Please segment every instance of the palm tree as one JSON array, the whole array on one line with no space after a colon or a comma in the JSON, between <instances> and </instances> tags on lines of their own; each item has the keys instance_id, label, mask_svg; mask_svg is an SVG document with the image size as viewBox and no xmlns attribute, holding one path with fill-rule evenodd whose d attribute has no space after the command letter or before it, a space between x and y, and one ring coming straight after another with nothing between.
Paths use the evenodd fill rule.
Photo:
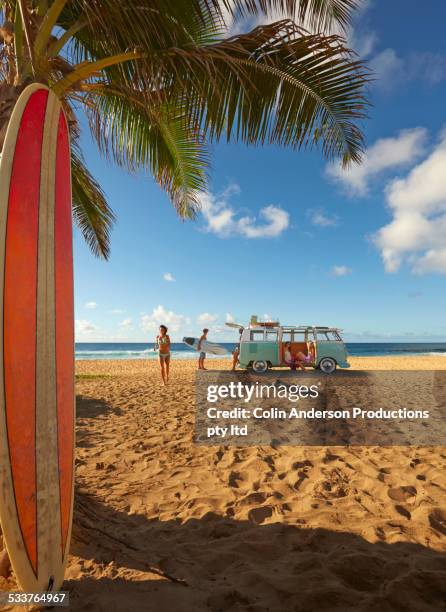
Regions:
<instances>
[{"instance_id":1,"label":"palm tree","mask_svg":"<svg viewBox=\"0 0 446 612\"><path fill-rule=\"evenodd\" d=\"M296 148L311 147L319 143L326 157L341 157L344 163L359 162L364 143L359 123L366 108L365 86L368 79L366 69L338 35L311 34L297 24L307 23L313 32L323 32L334 26L341 30L349 25L352 12L362 0L125 0L0 0L1 22L0 35L0 149L12 109L21 91L32 82L45 83L59 96L69 121L72 144L73 217L94 253L107 258L109 251L109 236L114 217L101 188L86 166L79 145L79 114L84 113L101 152L130 171L141 169L151 172L158 183L167 191L181 218L192 218L197 210L200 192L206 188L209 144L224 138L252 144L276 143ZM284 11L296 18L260 26L247 33L225 38L224 16L266 16L270 10Z\"/></svg>"}]
</instances>

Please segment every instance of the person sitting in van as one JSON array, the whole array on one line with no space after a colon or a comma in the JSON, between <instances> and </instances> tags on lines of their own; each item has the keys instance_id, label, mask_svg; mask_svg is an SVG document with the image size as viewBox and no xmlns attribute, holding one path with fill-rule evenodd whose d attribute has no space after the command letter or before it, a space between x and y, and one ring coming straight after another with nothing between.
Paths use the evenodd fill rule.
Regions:
<instances>
[{"instance_id":1,"label":"person sitting in van","mask_svg":"<svg viewBox=\"0 0 446 612\"><path fill-rule=\"evenodd\" d=\"M296 366L305 371L305 365L313 365L315 358L314 343L308 341L307 346L307 354L300 351L296 353Z\"/></svg>"},{"instance_id":2,"label":"person sitting in van","mask_svg":"<svg viewBox=\"0 0 446 612\"><path fill-rule=\"evenodd\" d=\"M291 348L291 343L287 341L284 345L284 350L283 354L284 362L289 366L291 370L295 370L296 368L296 357L292 355Z\"/></svg>"}]
</instances>

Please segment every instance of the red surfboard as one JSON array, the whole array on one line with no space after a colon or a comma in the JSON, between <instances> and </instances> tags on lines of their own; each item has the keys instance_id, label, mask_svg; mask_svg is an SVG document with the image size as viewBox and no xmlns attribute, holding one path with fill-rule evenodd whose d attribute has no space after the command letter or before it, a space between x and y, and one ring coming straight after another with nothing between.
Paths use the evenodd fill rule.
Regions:
<instances>
[{"instance_id":1,"label":"red surfboard","mask_svg":"<svg viewBox=\"0 0 446 612\"><path fill-rule=\"evenodd\" d=\"M67 122L57 96L39 83L27 87L18 99L9 123L0 164L0 354L0 520L4 539L17 580L24 591L35 592L59 589L63 581L70 540L73 502L74 446L74 338L70 146Z\"/></svg>"}]
</instances>

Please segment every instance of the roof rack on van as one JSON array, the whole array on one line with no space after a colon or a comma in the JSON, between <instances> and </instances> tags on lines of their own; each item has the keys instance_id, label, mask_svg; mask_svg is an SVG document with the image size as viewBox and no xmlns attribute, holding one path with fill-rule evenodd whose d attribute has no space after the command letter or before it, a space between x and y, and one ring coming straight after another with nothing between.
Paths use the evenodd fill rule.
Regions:
<instances>
[{"instance_id":1,"label":"roof rack on van","mask_svg":"<svg viewBox=\"0 0 446 612\"><path fill-rule=\"evenodd\" d=\"M260 321L259 320L256 324L257 326L264 327L277 327L280 325L279 322L265 321L266 322Z\"/></svg>"},{"instance_id":2,"label":"roof rack on van","mask_svg":"<svg viewBox=\"0 0 446 612\"><path fill-rule=\"evenodd\" d=\"M259 326L262 327L279 327L281 322L277 321L259 321L257 315L252 315L250 321L250 326L253 327Z\"/></svg>"},{"instance_id":3,"label":"roof rack on van","mask_svg":"<svg viewBox=\"0 0 446 612\"><path fill-rule=\"evenodd\" d=\"M297 326L291 325L285 325L281 327L284 328L298 330L322 330L326 331L328 330L335 331L343 331L341 328L325 326L315 325L301 325Z\"/></svg>"}]
</instances>

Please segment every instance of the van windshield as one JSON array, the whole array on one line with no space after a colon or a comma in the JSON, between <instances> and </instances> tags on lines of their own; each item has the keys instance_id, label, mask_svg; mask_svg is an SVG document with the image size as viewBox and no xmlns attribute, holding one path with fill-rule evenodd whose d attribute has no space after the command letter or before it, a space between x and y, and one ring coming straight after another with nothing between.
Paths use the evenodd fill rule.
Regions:
<instances>
[{"instance_id":1,"label":"van windshield","mask_svg":"<svg viewBox=\"0 0 446 612\"><path fill-rule=\"evenodd\" d=\"M342 340L337 331L333 330L322 331L318 330L317 333L317 338L318 340L327 341L342 341Z\"/></svg>"},{"instance_id":2,"label":"van windshield","mask_svg":"<svg viewBox=\"0 0 446 612\"><path fill-rule=\"evenodd\" d=\"M266 334L266 340L270 342L277 342L278 334L278 332L276 331L267 331Z\"/></svg>"},{"instance_id":3,"label":"van windshield","mask_svg":"<svg viewBox=\"0 0 446 612\"><path fill-rule=\"evenodd\" d=\"M257 342L265 340L264 339L264 331L262 330L252 330L250 334L250 340L253 341Z\"/></svg>"}]
</instances>

